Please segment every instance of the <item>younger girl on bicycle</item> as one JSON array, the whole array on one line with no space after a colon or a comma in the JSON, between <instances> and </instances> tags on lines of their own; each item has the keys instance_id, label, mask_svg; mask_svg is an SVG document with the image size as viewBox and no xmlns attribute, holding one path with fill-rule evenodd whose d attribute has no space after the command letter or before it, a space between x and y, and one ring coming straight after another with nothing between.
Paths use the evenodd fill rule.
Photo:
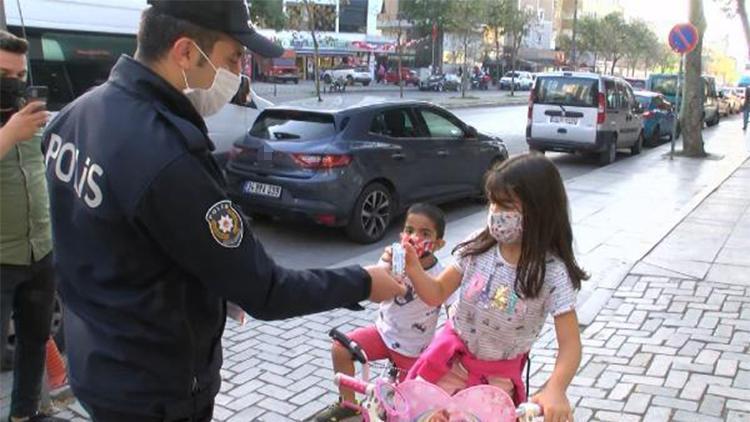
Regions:
<instances>
[{"instance_id":1,"label":"younger girl on bicycle","mask_svg":"<svg viewBox=\"0 0 750 422\"><path fill-rule=\"evenodd\" d=\"M544 388L531 399L542 407L546 420L573 420L566 390L580 364L581 352L580 334L575 310L576 292L587 275L577 264L572 249L572 232L569 220L567 196L560 176L553 163L540 154L516 156L491 171L486 180L486 193L490 203L486 227L456 247L457 261L434 279L423 270L413 249L407 246L406 261L407 273L421 299L430 306L438 306L460 287L459 299L452 310L451 318L409 372L409 379L418 377L439 385L451 394L466 387L479 384L493 384L506 390L517 405L526 400L521 374L533 343L540 333L547 315L553 314L559 351L554 369Z\"/></svg>"}]
</instances>

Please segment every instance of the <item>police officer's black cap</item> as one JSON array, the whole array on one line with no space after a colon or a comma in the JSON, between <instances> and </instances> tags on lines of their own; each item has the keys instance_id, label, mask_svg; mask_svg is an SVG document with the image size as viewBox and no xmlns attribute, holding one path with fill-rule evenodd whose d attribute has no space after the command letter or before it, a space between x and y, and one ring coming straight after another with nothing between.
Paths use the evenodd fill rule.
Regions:
<instances>
[{"instance_id":1,"label":"police officer's black cap","mask_svg":"<svg viewBox=\"0 0 750 422\"><path fill-rule=\"evenodd\" d=\"M224 33L234 38L254 52L265 57L280 57L283 53L283 49L258 33L250 24L247 3L243 0L148 0L149 4L161 13L193 23L207 29Z\"/></svg>"}]
</instances>

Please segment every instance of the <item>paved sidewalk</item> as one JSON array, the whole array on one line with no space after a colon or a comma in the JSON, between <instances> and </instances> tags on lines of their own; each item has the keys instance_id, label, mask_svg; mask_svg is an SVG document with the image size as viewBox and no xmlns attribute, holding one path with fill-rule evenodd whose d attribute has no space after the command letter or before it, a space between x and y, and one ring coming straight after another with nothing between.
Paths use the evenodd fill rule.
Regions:
<instances>
[{"instance_id":1,"label":"paved sidewalk","mask_svg":"<svg viewBox=\"0 0 750 422\"><path fill-rule=\"evenodd\" d=\"M750 261L740 248L750 247L750 172L747 141L735 119L704 133L711 158L700 160L681 158L671 161L664 157L668 144L565 182L570 198L579 259L593 276L579 296L579 311L584 328L584 361L570 391L579 420L704 420L743 420L748 411L746 400L750 395L750 304ZM330 367L328 331L331 327L350 329L374 321L372 306L365 312L337 311L273 323L251 322L242 328L230 321L225 334L224 381L215 412L216 421L276 421L301 420L336 399ZM538 388L551 371L556 351L553 328L548 324L533 351L532 387ZM448 227L448 245L453 245L478 227L477 217L466 217ZM378 251L351 260L358 263L374 262ZM61 415L73 418L75 414L68 410Z\"/></svg>"},{"instance_id":2,"label":"paved sidewalk","mask_svg":"<svg viewBox=\"0 0 750 422\"><path fill-rule=\"evenodd\" d=\"M576 420L629 421L750 421L750 258L747 251L750 247L750 160L737 171L691 213L635 267L616 289L604 307L583 332L584 359L569 391L576 413ZM534 347L532 385L537 389L553 369L556 345L553 330L548 330Z\"/></svg>"}]
</instances>

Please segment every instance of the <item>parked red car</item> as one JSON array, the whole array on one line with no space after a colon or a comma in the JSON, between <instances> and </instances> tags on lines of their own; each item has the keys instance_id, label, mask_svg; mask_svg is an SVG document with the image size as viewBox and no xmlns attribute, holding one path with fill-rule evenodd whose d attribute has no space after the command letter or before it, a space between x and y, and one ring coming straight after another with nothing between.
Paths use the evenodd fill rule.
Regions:
<instances>
[{"instance_id":1,"label":"parked red car","mask_svg":"<svg viewBox=\"0 0 750 422\"><path fill-rule=\"evenodd\" d=\"M419 79L416 72L406 67L402 67L402 78L405 86L411 85L415 86L419 86ZM398 84L399 80L398 75L398 68L394 68L386 72L385 79L386 83Z\"/></svg>"}]
</instances>

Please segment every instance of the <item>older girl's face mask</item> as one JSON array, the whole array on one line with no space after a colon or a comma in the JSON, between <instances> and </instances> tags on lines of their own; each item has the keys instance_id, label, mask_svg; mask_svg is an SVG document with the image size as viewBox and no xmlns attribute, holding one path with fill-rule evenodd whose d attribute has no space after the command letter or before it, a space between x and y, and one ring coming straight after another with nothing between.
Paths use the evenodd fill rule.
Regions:
<instances>
[{"instance_id":1,"label":"older girl's face mask","mask_svg":"<svg viewBox=\"0 0 750 422\"><path fill-rule=\"evenodd\" d=\"M501 244L513 244L521 241L523 232L523 217L521 213L517 211L497 211L495 212L489 211L487 223L490 235Z\"/></svg>"}]
</instances>

